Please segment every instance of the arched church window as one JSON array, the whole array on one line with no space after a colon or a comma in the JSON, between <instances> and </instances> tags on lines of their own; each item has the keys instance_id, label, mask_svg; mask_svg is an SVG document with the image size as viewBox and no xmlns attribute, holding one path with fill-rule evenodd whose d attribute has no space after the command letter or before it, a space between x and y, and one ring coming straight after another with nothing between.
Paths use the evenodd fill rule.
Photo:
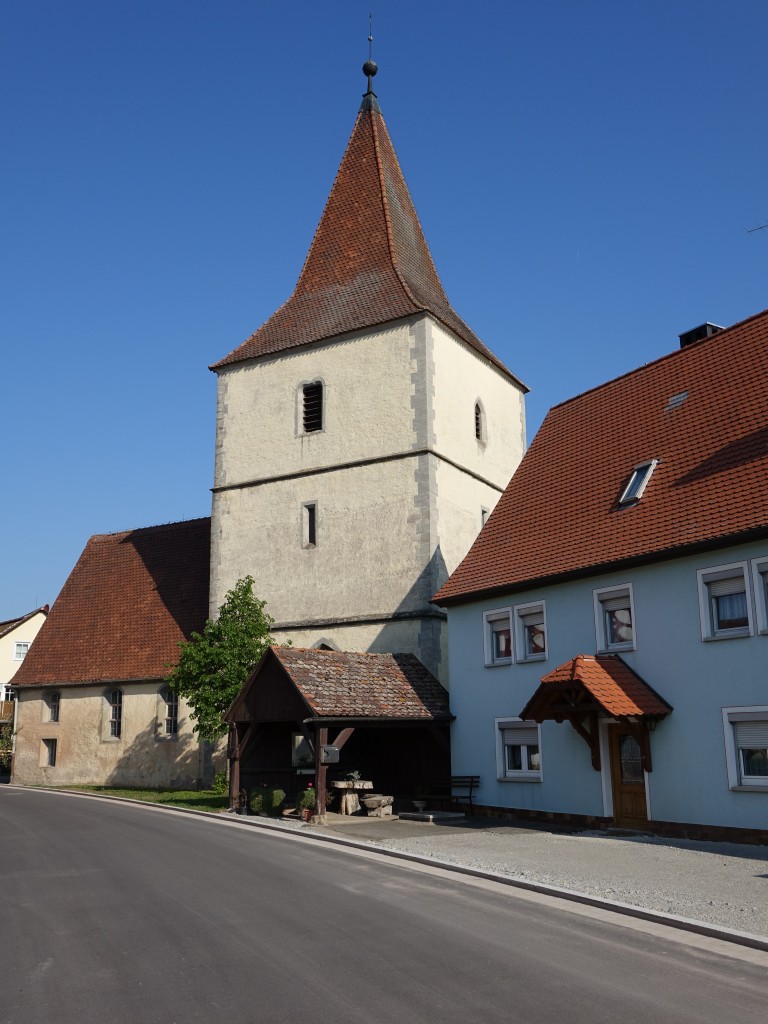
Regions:
<instances>
[{"instance_id":1,"label":"arched church window","mask_svg":"<svg viewBox=\"0 0 768 1024\"><path fill-rule=\"evenodd\" d=\"M107 697L110 711L109 724L109 736L116 738L120 738L122 730L122 709L123 697L121 689L115 689L110 691Z\"/></svg>"},{"instance_id":2,"label":"arched church window","mask_svg":"<svg viewBox=\"0 0 768 1024\"><path fill-rule=\"evenodd\" d=\"M169 687L165 687L161 692L161 696L165 706L164 727L164 734L168 736L173 736L178 734L179 713L179 699L177 694Z\"/></svg>"},{"instance_id":3,"label":"arched church window","mask_svg":"<svg viewBox=\"0 0 768 1024\"><path fill-rule=\"evenodd\" d=\"M302 412L303 432L308 433L323 430L323 383L316 381L309 384L305 384L302 389L303 395L303 405Z\"/></svg>"}]
</instances>

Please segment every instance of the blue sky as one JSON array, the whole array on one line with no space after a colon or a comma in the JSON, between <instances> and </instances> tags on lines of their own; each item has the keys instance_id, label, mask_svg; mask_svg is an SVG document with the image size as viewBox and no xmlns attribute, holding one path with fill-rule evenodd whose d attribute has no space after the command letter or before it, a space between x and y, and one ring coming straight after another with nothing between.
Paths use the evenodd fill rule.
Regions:
<instances>
[{"instance_id":1,"label":"blue sky","mask_svg":"<svg viewBox=\"0 0 768 1024\"><path fill-rule=\"evenodd\" d=\"M765 49L768 9L765 0L519 3L412 0L277 3L264 0L3 0L0 10L0 82L4 104L0 249L3 437L8 455L1 504L0 620L53 601L90 535L209 515L214 449L215 377L206 369L252 333L292 291L347 141L365 84L360 68L367 55L368 12L373 5L377 93L440 275L455 309L532 390L528 400L529 439L551 405L676 348L677 334L708 319L727 326L767 307L768 231L746 231L768 221Z\"/></svg>"}]
</instances>

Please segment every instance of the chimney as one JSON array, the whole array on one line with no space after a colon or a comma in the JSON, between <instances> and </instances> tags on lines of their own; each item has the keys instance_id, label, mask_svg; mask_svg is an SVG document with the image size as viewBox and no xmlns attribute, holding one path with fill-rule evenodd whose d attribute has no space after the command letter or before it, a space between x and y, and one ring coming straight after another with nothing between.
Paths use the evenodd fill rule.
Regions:
<instances>
[{"instance_id":1,"label":"chimney","mask_svg":"<svg viewBox=\"0 0 768 1024\"><path fill-rule=\"evenodd\" d=\"M680 345L681 349L693 343L712 336L725 329L718 325L708 322L689 330L679 335Z\"/></svg>"}]
</instances>

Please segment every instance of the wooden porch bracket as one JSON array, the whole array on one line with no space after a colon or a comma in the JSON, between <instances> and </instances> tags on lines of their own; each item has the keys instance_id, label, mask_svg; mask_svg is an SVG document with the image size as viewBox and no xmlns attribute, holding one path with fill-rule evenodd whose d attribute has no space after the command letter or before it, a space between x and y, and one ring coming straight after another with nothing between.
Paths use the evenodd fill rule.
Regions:
<instances>
[{"instance_id":1,"label":"wooden porch bracket","mask_svg":"<svg viewBox=\"0 0 768 1024\"><path fill-rule=\"evenodd\" d=\"M599 772L601 768L599 737L598 717L597 712L593 711L579 719L576 715L568 715L567 719L580 736L584 739L590 749L592 768ZM589 722L590 729L586 729L583 723L585 720Z\"/></svg>"},{"instance_id":2,"label":"wooden porch bracket","mask_svg":"<svg viewBox=\"0 0 768 1024\"><path fill-rule=\"evenodd\" d=\"M349 727L343 729L339 732L332 745L341 750L345 744L355 731L354 727Z\"/></svg>"}]
</instances>

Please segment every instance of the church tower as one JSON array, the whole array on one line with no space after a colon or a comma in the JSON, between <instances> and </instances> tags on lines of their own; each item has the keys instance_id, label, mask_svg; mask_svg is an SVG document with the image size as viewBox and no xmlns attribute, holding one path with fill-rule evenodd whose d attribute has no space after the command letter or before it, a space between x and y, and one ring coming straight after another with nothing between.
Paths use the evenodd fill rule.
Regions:
<instances>
[{"instance_id":1,"label":"church tower","mask_svg":"<svg viewBox=\"0 0 768 1024\"><path fill-rule=\"evenodd\" d=\"M522 457L525 442L524 387L451 308L434 266L372 86L377 66L370 60L362 67L369 83L336 178L293 295L249 339L212 367L219 379L212 521L211 616L215 616L228 590L245 574L255 577L255 593L267 602L275 637L299 647L328 646L339 650L412 653L445 682L444 613L429 601L464 556Z\"/></svg>"}]
</instances>

